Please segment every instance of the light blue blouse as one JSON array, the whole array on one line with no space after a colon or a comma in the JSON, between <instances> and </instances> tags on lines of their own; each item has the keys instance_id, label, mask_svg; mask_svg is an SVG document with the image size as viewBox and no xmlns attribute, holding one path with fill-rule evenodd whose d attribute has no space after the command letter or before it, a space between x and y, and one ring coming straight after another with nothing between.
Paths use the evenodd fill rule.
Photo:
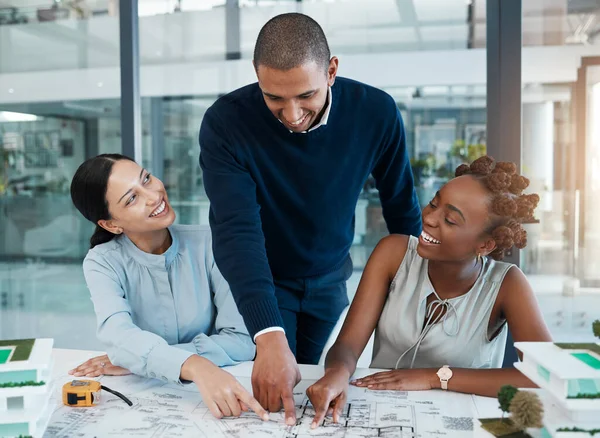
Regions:
<instances>
[{"instance_id":1,"label":"light blue blouse","mask_svg":"<svg viewBox=\"0 0 600 438\"><path fill-rule=\"evenodd\" d=\"M97 316L97 334L113 364L125 368L138 375L180 383L180 367L193 354L199 354L220 367L254 359L255 348L237 308L227 283L216 266L212 251L211 233L208 227L175 225L169 228L172 238L172 245L163 255L155 255L141 251L124 234L107 243L99 245L89 251L83 263L84 273Z\"/></svg>"}]
</instances>

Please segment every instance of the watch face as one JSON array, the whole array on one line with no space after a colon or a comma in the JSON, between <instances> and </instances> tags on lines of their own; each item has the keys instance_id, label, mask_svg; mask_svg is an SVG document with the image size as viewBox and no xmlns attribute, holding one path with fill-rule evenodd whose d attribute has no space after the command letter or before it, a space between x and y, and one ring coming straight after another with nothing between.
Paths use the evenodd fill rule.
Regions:
<instances>
[{"instance_id":1,"label":"watch face","mask_svg":"<svg viewBox=\"0 0 600 438\"><path fill-rule=\"evenodd\" d=\"M437 374L438 375L440 379L447 380L451 378L452 376L452 371L448 368L444 367L439 370Z\"/></svg>"}]
</instances>

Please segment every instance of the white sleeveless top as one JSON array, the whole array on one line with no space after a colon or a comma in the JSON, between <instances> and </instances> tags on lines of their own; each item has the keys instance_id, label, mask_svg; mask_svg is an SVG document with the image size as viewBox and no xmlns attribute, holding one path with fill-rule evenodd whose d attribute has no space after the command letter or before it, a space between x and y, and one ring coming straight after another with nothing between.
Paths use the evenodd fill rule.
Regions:
<instances>
[{"instance_id":1,"label":"white sleeveless top","mask_svg":"<svg viewBox=\"0 0 600 438\"><path fill-rule=\"evenodd\" d=\"M501 368L503 362L507 332L507 321L501 321L493 330L488 330L491 313L502 282L508 270L513 265L484 258L484 265L472 289L464 295L446 300L441 300L433 288L428 275L428 261L417 254L418 238L410 237L406 254L389 289L388 296L376 329L371 367L388 369L397 368L438 368L444 365L460 368ZM446 307L446 313L436 322L427 316L434 314L437 307ZM433 293L437 298L427 306L427 297ZM491 341L489 337L498 332ZM426 319L431 319L426 325Z\"/></svg>"}]
</instances>

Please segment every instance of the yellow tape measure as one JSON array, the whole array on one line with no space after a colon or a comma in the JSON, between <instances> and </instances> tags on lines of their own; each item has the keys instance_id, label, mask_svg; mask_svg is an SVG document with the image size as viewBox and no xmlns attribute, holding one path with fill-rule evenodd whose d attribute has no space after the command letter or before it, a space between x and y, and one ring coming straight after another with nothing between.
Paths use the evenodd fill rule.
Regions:
<instances>
[{"instance_id":1,"label":"yellow tape measure","mask_svg":"<svg viewBox=\"0 0 600 438\"><path fill-rule=\"evenodd\" d=\"M101 389L111 393L120 398L130 406L134 405L129 399L120 393L112 390L100 384L100 382L92 380L74 380L63 385L62 396L64 405L74 407L90 407L99 403L101 398Z\"/></svg>"}]
</instances>

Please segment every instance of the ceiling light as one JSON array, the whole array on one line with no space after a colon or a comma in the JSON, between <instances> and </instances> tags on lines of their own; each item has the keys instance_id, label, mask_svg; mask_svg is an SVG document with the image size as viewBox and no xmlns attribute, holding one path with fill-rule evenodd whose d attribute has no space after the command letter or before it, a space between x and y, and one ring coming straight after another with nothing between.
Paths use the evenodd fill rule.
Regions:
<instances>
[{"instance_id":1,"label":"ceiling light","mask_svg":"<svg viewBox=\"0 0 600 438\"><path fill-rule=\"evenodd\" d=\"M0 111L0 122L19 122L32 121L36 121L40 118L37 116L32 114L13 112L4 111Z\"/></svg>"},{"instance_id":2,"label":"ceiling light","mask_svg":"<svg viewBox=\"0 0 600 438\"><path fill-rule=\"evenodd\" d=\"M108 108L100 106L95 106L75 103L73 102L63 102L62 105L65 108L78 111L86 112L90 112L100 114L110 113L108 112L112 111Z\"/></svg>"}]
</instances>

